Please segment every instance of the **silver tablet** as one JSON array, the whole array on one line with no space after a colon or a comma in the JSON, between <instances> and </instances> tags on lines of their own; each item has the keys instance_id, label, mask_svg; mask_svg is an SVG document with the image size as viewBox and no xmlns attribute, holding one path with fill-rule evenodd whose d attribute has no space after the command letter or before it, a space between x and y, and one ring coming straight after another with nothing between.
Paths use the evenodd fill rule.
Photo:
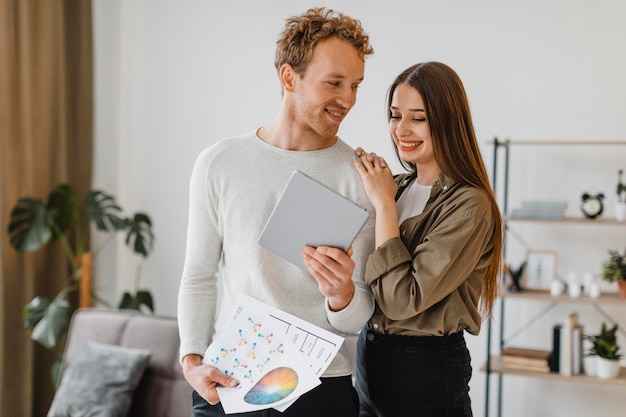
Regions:
<instances>
[{"instance_id":1,"label":"silver tablet","mask_svg":"<svg viewBox=\"0 0 626 417\"><path fill-rule=\"evenodd\" d=\"M367 210L300 171L294 170L288 182L270 216L258 240L261 245L281 257L302 269L308 271L303 262L300 254L303 247L307 245L315 247L320 245L336 247L345 251L350 247L370 215Z\"/></svg>"}]
</instances>

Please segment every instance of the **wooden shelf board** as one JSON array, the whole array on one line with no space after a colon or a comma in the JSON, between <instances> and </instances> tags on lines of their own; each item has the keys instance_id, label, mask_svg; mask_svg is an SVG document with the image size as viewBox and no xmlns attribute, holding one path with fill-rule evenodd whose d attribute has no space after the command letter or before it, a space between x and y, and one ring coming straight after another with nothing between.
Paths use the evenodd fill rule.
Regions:
<instances>
[{"instance_id":1,"label":"wooden shelf board","mask_svg":"<svg viewBox=\"0 0 626 417\"><path fill-rule=\"evenodd\" d=\"M604 145L612 146L621 145L626 145L626 141L618 140L601 140L593 141L587 140L583 141L569 140L543 140L513 139L515 140L508 139L498 140L498 146L523 145L548 145L552 146L573 145L583 145L587 146ZM495 144L494 140L487 142L490 144Z\"/></svg>"},{"instance_id":2,"label":"wooden shelf board","mask_svg":"<svg viewBox=\"0 0 626 417\"><path fill-rule=\"evenodd\" d=\"M611 225L626 226L626 222L617 221L615 218L604 218L590 219L582 217L567 217L560 219L558 219L531 217L503 216L503 220L506 222L538 222L543 223L566 224L570 225L574 224L587 225Z\"/></svg>"},{"instance_id":3,"label":"wooden shelf board","mask_svg":"<svg viewBox=\"0 0 626 417\"><path fill-rule=\"evenodd\" d=\"M626 299L619 297L617 293L602 293L600 297L596 298L592 298L584 296L574 298L569 296L565 293L558 296L552 296L548 290L536 289L526 289L519 292L501 291L500 296L504 298L512 298L532 300L547 302L553 302L579 304L617 305L626 307Z\"/></svg>"},{"instance_id":4,"label":"wooden shelf board","mask_svg":"<svg viewBox=\"0 0 626 417\"><path fill-rule=\"evenodd\" d=\"M493 373L507 375L514 375L556 381L560 381L575 382L593 384L608 385L626 387L626 367L621 367L618 377L614 379L603 379L595 377L591 377L586 375L580 375L566 376L551 372L545 373L506 368L499 356L492 356L490 360L490 372ZM486 364L480 368L481 371L486 372Z\"/></svg>"}]
</instances>

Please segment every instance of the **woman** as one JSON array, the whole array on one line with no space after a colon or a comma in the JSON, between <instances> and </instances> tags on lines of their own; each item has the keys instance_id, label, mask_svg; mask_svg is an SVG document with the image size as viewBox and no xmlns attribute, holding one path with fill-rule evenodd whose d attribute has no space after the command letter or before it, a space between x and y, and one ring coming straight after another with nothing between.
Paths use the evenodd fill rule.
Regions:
<instances>
[{"instance_id":1,"label":"woman","mask_svg":"<svg viewBox=\"0 0 626 417\"><path fill-rule=\"evenodd\" d=\"M464 331L474 335L479 334L482 318L490 314L497 292L502 246L502 223L498 208L478 146L463 85L457 74L447 65L434 61L412 66L400 74L390 87L387 98L389 127L396 155L408 172L394 177L383 158L357 148L354 164L363 181L366 192L376 211L376 250L368 259L366 277L376 299L376 309L366 328L360 333L358 345L357 388L360 398L361 416L399 417L408 416L472 416L468 385L472 372L470 356L465 344Z\"/></svg>"}]
</instances>

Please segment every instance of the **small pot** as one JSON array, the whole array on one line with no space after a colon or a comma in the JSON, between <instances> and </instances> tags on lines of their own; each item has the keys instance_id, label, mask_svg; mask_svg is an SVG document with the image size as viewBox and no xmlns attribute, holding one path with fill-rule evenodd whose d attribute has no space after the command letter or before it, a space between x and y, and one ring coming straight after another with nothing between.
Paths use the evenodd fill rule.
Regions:
<instances>
[{"instance_id":1,"label":"small pot","mask_svg":"<svg viewBox=\"0 0 626 417\"><path fill-rule=\"evenodd\" d=\"M597 376L597 361L598 357L595 355L590 355L588 356L584 356L583 359L583 367L584 373L588 376L593 377Z\"/></svg>"},{"instance_id":2,"label":"small pot","mask_svg":"<svg viewBox=\"0 0 626 417\"><path fill-rule=\"evenodd\" d=\"M617 377L619 373L620 369L620 362L617 360L611 360L599 357L597 357L596 366L597 376L602 379L613 379Z\"/></svg>"},{"instance_id":3,"label":"small pot","mask_svg":"<svg viewBox=\"0 0 626 417\"><path fill-rule=\"evenodd\" d=\"M618 282L617 280L618 286L618 296L621 298L626 298L626 280L619 280Z\"/></svg>"},{"instance_id":4,"label":"small pot","mask_svg":"<svg viewBox=\"0 0 626 417\"><path fill-rule=\"evenodd\" d=\"M615 214L616 220L622 222L626 221L626 202L617 202L615 208Z\"/></svg>"}]
</instances>

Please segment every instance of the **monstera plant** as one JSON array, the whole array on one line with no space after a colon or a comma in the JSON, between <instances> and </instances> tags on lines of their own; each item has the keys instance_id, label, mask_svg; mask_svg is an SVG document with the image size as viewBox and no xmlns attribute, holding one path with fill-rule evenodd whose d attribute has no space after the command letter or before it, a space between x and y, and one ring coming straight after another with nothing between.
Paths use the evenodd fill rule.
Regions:
<instances>
[{"instance_id":1,"label":"monstera plant","mask_svg":"<svg viewBox=\"0 0 626 417\"><path fill-rule=\"evenodd\" d=\"M74 188L67 184L61 184L49 194L47 202L37 198L25 197L20 198L12 209L8 229L11 245L21 254L37 251L49 244L60 244L63 248L70 266L70 274L55 298L51 300L42 296L37 296L24 307L23 314L25 328L29 331L33 340L47 348L51 349L55 347L67 332L71 316L76 307L71 304L69 295L79 289L85 274L84 270L85 254L96 255L97 251L87 252L90 224L100 233L110 234L103 244L107 244L116 233L125 233L125 244L136 254L146 258L152 250L154 239L151 220L147 214L139 212L130 217L125 217L121 208L112 196L100 190L89 191L81 201ZM136 294L124 293L118 307L138 309L142 306L154 311L152 297L149 291L136 290Z\"/></svg>"}]
</instances>

